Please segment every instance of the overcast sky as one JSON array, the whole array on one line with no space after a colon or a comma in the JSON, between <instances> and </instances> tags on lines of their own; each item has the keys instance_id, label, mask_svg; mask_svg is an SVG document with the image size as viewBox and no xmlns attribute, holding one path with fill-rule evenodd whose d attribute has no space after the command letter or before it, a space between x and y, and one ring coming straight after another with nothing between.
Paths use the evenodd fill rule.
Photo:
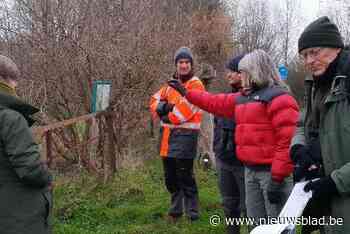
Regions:
<instances>
[{"instance_id":1,"label":"overcast sky","mask_svg":"<svg viewBox=\"0 0 350 234\"><path fill-rule=\"evenodd\" d=\"M304 0L302 1L301 2L301 7L304 15L307 19L308 22L304 22L307 24L316 18L316 16L319 10L319 5L318 0Z\"/></svg>"}]
</instances>

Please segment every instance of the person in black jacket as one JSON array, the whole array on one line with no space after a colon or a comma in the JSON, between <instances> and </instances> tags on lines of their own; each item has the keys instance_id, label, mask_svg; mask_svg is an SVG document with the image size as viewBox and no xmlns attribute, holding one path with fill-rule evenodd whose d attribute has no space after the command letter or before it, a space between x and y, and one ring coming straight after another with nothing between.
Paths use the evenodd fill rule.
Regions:
<instances>
[{"instance_id":1,"label":"person in black jacket","mask_svg":"<svg viewBox=\"0 0 350 234\"><path fill-rule=\"evenodd\" d=\"M245 203L244 180L244 170L243 166L236 156L234 139L235 121L219 117L214 117L214 135L213 148L215 155L218 174L218 182L222 200L225 216L228 218L239 218L241 213L244 215L246 214ZM238 63L244 55L240 55L229 60L225 68L229 70L226 77L232 88L232 92L238 92L241 86L240 75L238 71ZM232 234L239 234L239 226L229 225L231 226L227 226L227 233Z\"/></svg>"}]
</instances>

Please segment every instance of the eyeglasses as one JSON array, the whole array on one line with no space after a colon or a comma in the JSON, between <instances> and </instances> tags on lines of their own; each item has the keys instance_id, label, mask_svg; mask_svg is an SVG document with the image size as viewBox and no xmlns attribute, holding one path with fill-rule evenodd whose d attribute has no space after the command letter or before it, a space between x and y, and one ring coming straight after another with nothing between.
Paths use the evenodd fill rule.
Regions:
<instances>
[{"instance_id":1,"label":"eyeglasses","mask_svg":"<svg viewBox=\"0 0 350 234\"><path fill-rule=\"evenodd\" d=\"M319 47L315 47L317 48L313 48L307 49L303 51L299 54L300 58L303 62L307 60L308 56L309 57L312 59L313 59L317 58L320 54L322 52L323 48Z\"/></svg>"}]
</instances>

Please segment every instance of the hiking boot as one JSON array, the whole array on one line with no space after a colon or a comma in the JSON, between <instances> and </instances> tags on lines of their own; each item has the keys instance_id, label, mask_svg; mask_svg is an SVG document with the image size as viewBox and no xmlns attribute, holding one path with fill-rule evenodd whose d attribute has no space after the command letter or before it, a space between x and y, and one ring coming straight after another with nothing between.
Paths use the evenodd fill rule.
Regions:
<instances>
[{"instance_id":1,"label":"hiking boot","mask_svg":"<svg viewBox=\"0 0 350 234\"><path fill-rule=\"evenodd\" d=\"M173 223L175 223L181 218L182 214L169 214L165 216L165 220L168 222Z\"/></svg>"}]
</instances>

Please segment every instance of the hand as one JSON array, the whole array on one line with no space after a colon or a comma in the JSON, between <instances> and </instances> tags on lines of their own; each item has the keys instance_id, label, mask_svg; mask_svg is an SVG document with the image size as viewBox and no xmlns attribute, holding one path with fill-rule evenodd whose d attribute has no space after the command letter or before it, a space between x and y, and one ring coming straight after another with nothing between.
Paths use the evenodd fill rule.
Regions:
<instances>
[{"instance_id":1,"label":"hand","mask_svg":"<svg viewBox=\"0 0 350 234\"><path fill-rule=\"evenodd\" d=\"M172 122L170 121L168 116L166 115L164 115L160 117L160 118L163 123L168 123L168 124Z\"/></svg>"},{"instance_id":2,"label":"hand","mask_svg":"<svg viewBox=\"0 0 350 234\"><path fill-rule=\"evenodd\" d=\"M311 152L307 146L299 144L295 144L291 149L290 152L291 158L296 165L294 172L294 180L297 182L301 181L304 177L308 180L320 177L321 175L321 165L313 160Z\"/></svg>"},{"instance_id":3,"label":"hand","mask_svg":"<svg viewBox=\"0 0 350 234\"><path fill-rule=\"evenodd\" d=\"M269 200L271 204L281 203L282 201L283 193L282 188L283 182L278 182L271 179L269 183L267 188L267 192L268 200Z\"/></svg>"},{"instance_id":4,"label":"hand","mask_svg":"<svg viewBox=\"0 0 350 234\"><path fill-rule=\"evenodd\" d=\"M168 85L174 89L178 92L179 92L181 96L186 96L187 91L185 87L183 86L179 80L173 79L169 81L168 80Z\"/></svg>"},{"instance_id":5,"label":"hand","mask_svg":"<svg viewBox=\"0 0 350 234\"><path fill-rule=\"evenodd\" d=\"M299 164L298 163L295 167L293 175L294 175L294 181L296 182L300 182L304 177L306 181L307 180L310 180L321 177L323 173L322 172L322 168L320 164L314 164L309 167L306 167Z\"/></svg>"},{"instance_id":6,"label":"hand","mask_svg":"<svg viewBox=\"0 0 350 234\"><path fill-rule=\"evenodd\" d=\"M164 112L167 114L172 111L175 105L173 104L167 103L164 107Z\"/></svg>"},{"instance_id":7,"label":"hand","mask_svg":"<svg viewBox=\"0 0 350 234\"><path fill-rule=\"evenodd\" d=\"M174 104L170 104L166 101L160 101L157 106L156 111L159 117L164 116L162 115L166 115L170 112L171 112L174 107Z\"/></svg>"},{"instance_id":8,"label":"hand","mask_svg":"<svg viewBox=\"0 0 350 234\"><path fill-rule=\"evenodd\" d=\"M325 199L329 200L334 196L339 195L339 193L336 187L336 185L332 178L328 176L315 181L311 181L307 184L305 185L304 190L306 192L312 191L312 197L316 199Z\"/></svg>"}]
</instances>

